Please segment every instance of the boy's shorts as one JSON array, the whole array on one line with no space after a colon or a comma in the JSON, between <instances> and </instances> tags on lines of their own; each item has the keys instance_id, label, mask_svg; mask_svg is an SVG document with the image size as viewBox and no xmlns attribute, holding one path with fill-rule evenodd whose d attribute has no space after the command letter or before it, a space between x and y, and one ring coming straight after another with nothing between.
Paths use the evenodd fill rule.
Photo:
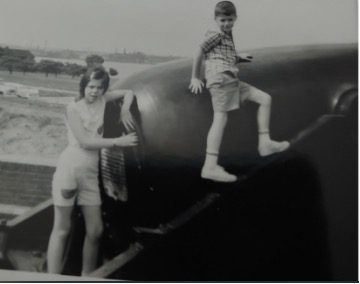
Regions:
<instances>
[{"instance_id":1,"label":"boy's shorts","mask_svg":"<svg viewBox=\"0 0 360 284\"><path fill-rule=\"evenodd\" d=\"M76 201L79 206L97 206L101 204L100 192L98 178L98 160L99 162L98 154L93 151L89 151L68 147L61 155L55 172L53 177L52 186L53 203L57 206L73 206Z\"/></svg>"},{"instance_id":2,"label":"boy's shorts","mask_svg":"<svg viewBox=\"0 0 360 284\"><path fill-rule=\"evenodd\" d=\"M211 95L214 112L226 112L240 108L240 103L248 99L252 86L246 83L241 81L233 74L229 71L230 72L225 72L219 73L213 76L207 80L207 87L209 90Z\"/></svg>"}]
</instances>

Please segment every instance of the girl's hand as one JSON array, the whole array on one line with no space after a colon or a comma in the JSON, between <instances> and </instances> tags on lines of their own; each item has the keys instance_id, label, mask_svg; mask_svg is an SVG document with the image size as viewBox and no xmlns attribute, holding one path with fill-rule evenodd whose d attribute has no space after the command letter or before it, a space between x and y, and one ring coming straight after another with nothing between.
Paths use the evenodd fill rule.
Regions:
<instances>
[{"instance_id":1,"label":"girl's hand","mask_svg":"<svg viewBox=\"0 0 360 284\"><path fill-rule=\"evenodd\" d=\"M196 78L192 78L190 83L189 88L191 92L197 94L198 92L201 93L202 91L202 87L203 89L204 84L200 79Z\"/></svg>"},{"instance_id":2,"label":"girl's hand","mask_svg":"<svg viewBox=\"0 0 360 284\"><path fill-rule=\"evenodd\" d=\"M134 130L135 126L134 127L134 122L131 114L129 110L127 109L128 110L121 109L120 118L120 123L121 121L124 125L127 131L129 131Z\"/></svg>"},{"instance_id":3,"label":"girl's hand","mask_svg":"<svg viewBox=\"0 0 360 284\"><path fill-rule=\"evenodd\" d=\"M132 147L137 145L138 143L138 138L136 134L137 133L131 133L127 135L124 135L120 137L113 139L115 140L114 142L115 146L122 147Z\"/></svg>"},{"instance_id":4,"label":"girl's hand","mask_svg":"<svg viewBox=\"0 0 360 284\"><path fill-rule=\"evenodd\" d=\"M109 186L105 186L107 187L104 187L104 189L107 195L115 200L118 200L118 198L116 194L115 195L115 191L114 188L109 188Z\"/></svg>"}]
</instances>

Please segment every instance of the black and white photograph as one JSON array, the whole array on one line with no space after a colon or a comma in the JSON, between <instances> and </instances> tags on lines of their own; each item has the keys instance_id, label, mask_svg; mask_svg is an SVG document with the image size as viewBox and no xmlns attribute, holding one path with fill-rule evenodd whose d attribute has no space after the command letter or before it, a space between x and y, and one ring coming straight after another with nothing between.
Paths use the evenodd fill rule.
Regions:
<instances>
[{"instance_id":1,"label":"black and white photograph","mask_svg":"<svg viewBox=\"0 0 360 284\"><path fill-rule=\"evenodd\" d=\"M208 282L358 282L358 2L354 0L77 0L0 0L0 281L65 281Z\"/></svg>"}]
</instances>

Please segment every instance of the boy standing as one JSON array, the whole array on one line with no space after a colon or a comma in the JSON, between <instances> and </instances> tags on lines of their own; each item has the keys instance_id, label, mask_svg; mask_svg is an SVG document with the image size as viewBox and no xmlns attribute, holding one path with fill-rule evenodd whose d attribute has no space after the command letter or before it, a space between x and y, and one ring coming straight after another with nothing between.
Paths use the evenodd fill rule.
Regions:
<instances>
[{"instance_id":1,"label":"boy standing","mask_svg":"<svg viewBox=\"0 0 360 284\"><path fill-rule=\"evenodd\" d=\"M206 157L204 165L201 172L201 177L207 179L220 182L234 182L237 180L236 176L228 173L218 164L218 160L219 150L223 135L224 129L227 123L228 112L239 108L239 104L247 100L257 103L259 106L257 117L259 139L258 150L260 155L264 156L283 151L287 149L290 145L288 141L276 142L270 139L269 126L271 106L271 97L262 91L244 82L239 81L238 76L238 69L235 64L241 61L250 61L251 57L247 55L237 56L232 35L232 28L237 18L236 9L233 3L229 1L220 1L215 8L215 21L218 27L218 31L208 31L205 40L201 45L194 59L191 82L189 87L192 92L196 94L202 91L204 84L199 78L200 69L204 56L205 58L205 77L207 81L207 87L210 91L214 113L213 121L208 134L207 141Z\"/></svg>"}]
</instances>

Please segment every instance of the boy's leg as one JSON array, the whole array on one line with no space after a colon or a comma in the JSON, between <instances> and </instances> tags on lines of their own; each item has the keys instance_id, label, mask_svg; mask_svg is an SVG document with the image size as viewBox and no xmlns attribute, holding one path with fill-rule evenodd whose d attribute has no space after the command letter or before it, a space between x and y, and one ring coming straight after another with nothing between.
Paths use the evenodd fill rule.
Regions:
<instances>
[{"instance_id":1,"label":"boy's leg","mask_svg":"<svg viewBox=\"0 0 360 284\"><path fill-rule=\"evenodd\" d=\"M208 133L207 140L206 158L205 160L204 167L209 168L215 168L218 164L218 155L225 127L226 127L228 114L225 112L214 112L213 120L212 124Z\"/></svg>"},{"instance_id":2,"label":"boy's leg","mask_svg":"<svg viewBox=\"0 0 360 284\"><path fill-rule=\"evenodd\" d=\"M47 253L47 269L49 273L54 273L61 274L63 267L63 256L66 242L70 232L71 224L71 217L73 206L54 206L54 223L52 231L50 236Z\"/></svg>"},{"instance_id":3,"label":"boy's leg","mask_svg":"<svg viewBox=\"0 0 360 284\"><path fill-rule=\"evenodd\" d=\"M247 88L248 95L247 100L253 101L259 105L257 116L258 130L259 138L258 151L261 156L265 156L286 150L290 145L287 141L278 142L271 140L269 126L270 122L271 106L271 96L268 94L252 86L248 85Z\"/></svg>"},{"instance_id":4,"label":"boy's leg","mask_svg":"<svg viewBox=\"0 0 360 284\"><path fill-rule=\"evenodd\" d=\"M86 232L83 249L83 255L82 276L87 275L96 269L98 259L98 255L99 245L103 230L103 224L101 214L101 206L96 205L90 206L91 205L81 206L84 217L85 222Z\"/></svg>"},{"instance_id":5,"label":"boy's leg","mask_svg":"<svg viewBox=\"0 0 360 284\"><path fill-rule=\"evenodd\" d=\"M221 143L225 127L226 127L228 114L225 112L214 112L213 121L208 134L207 141L207 145L205 162L202 171L201 176L204 178L222 182L233 182L237 180L236 176L228 174L223 168L218 165L218 158L219 150Z\"/></svg>"}]
</instances>

